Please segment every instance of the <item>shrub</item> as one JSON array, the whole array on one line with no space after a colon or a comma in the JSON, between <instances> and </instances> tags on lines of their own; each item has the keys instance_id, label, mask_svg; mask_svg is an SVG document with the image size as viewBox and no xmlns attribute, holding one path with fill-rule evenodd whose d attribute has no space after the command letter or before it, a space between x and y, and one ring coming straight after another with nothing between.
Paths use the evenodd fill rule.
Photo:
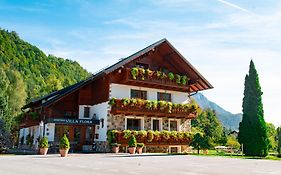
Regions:
<instances>
[{"instance_id":1,"label":"shrub","mask_svg":"<svg viewBox=\"0 0 281 175\"><path fill-rule=\"evenodd\" d=\"M187 75L186 77L185 75L181 77L181 83L184 85L186 85L188 80Z\"/></svg>"},{"instance_id":2,"label":"shrub","mask_svg":"<svg viewBox=\"0 0 281 175\"><path fill-rule=\"evenodd\" d=\"M70 144L68 139L65 133L64 136L61 138L59 146L60 149L69 149L70 148Z\"/></svg>"},{"instance_id":3,"label":"shrub","mask_svg":"<svg viewBox=\"0 0 281 175\"><path fill-rule=\"evenodd\" d=\"M171 71L168 75L168 76L170 80L174 80L175 77L173 73Z\"/></svg>"},{"instance_id":4,"label":"shrub","mask_svg":"<svg viewBox=\"0 0 281 175\"><path fill-rule=\"evenodd\" d=\"M138 75L138 68L132 68L131 70L131 74L133 79L136 79Z\"/></svg>"},{"instance_id":5,"label":"shrub","mask_svg":"<svg viewBox=\"0 0 281 175\"><path fill-rule=\"evenodd\" d=\"M111 98L113 99L110 99L108 104L112 106L114 106L116 103L116 98Z\"/></svg>"},{"instance_id":6,"label":"shrub","mask_svg":"<svg viewBox=\"0 0 281 175\"><path fill-rule=\"evenodd\" d=\"M132 133L130 130L124 130L123 132L124 136L122 136L126 139L129 139L131 137Z\"/></svg>"},{"instance_id":7,"label":"shrub","mask_svg":"<svg viewBox=\"0 0 281 175\"><path fill-rule=\"evenodd\" d=\"M44 138L40 139L39 144L39 148L49 148L48 139L47 137L42 137Z\"/></svg>"},{"instance_id":8,"label":"shrub","mask_svg":"<svg viewBox=\"0 0 281 175\"><path fill-rule=\"evenodd\" d=\"M170 139L170 132L165 130L164 129L161 133L162 138L167 141L168 140Z\"/></svg>"},{"instance_id":9,"label":"shrub","mask_svg":"<svg viewBox=\"0 0 281 175\"><path fill-rule=\"evenodd\" d=\"M163 71L160 78L163 79L167 78L167 76Z\"/></svg>"},{"instance_id":10,"label":"shrub","mask_svg":"<svg viewBox=\"0 0 281 175\"><path fill-rule=\"evenodd\" d=\"M152 142L154 137L154 134L152 130L148 130L147 133L147 142Z\"/></svg>"},{"instance_id":11,"label":"shrub","mask_svg":"<svg viewBox=\"0 0 281 175\"><path fill-rule=\"evenodd\" d=\"M177 74L176 75L176 82L177 84L181 84L181 76Z\"/></svg>"},{"instance_id":12,"label":"shrub","mask_svg":"<svg viewBox=\"0 0 281 175\"><path fill-rule=\"evenodd\" d=\"M144 147L144 143L137 143L137 147L142 148Z\"/></svg>"},{"instance_id":13,"label":"shrub","mask_svg":"<svg viewBox=\"0 0 281 175\"><path fill-rule=\"evenodd\" d=\"M147 136L147 132L143 130L137 132L137 137L141 138L145 138Z\"/></svg>"},{"instance_id":14,"label":"shrub","mask_svg":"<svg viewBox=\"0 0 281 175\"><path fill-rule=\"evenodd\" d=\"M126 98L122 99L122 103L125 107L126 106L130 103L130 99Z\"/></svg>"},{"instance_id":15,"label":"shrub","mask_svg":"<svg viewBox=\"0 0 281 175\"><path fill-rule=\"evenodd\" d=\"M146 73L150 79L153 75L154 73L155 72L149 69L146 69Z\"/></svg>"},{"instance_id":16,"label":"shrub","mask_svg":"<svg viewBox=\"0 0 281 175\"><path fill-rule=\"evenodd\" d=\"M138 68L138 73L141 77L142 80L144 80L145 76L144 78L145 73L145 69L141 68Z\"/></svg>"},{"instance_id":17,"label":"shrub","mask_svg":"<svg viewBox=\"0 0 281 175\"><path fill-rule=\"evenodd\" d=\"M108 130L107 133L107 139L109 144L111 144L115 142L116 140L116 133L119 131L115 130Z\"/></svg>"},{"instance_id":18,"label":"shrub","mask_svg":"<svg viewBox=\"0 0 281 175\"><path fill-rule=\"evenodd\" d=\"M130 139L128 143L129 147L136 147L137 142L135 137L133 134L130 138Z\"/></svg>"}]
</instances>

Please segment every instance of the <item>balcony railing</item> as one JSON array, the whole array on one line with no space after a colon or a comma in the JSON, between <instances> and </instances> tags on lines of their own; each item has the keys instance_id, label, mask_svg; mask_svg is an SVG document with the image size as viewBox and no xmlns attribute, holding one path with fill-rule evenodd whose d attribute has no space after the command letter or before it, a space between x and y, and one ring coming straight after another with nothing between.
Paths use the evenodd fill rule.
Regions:
<instances>
[{"instance_id":1,"label":"balcony railing","mask_svg":"<svg viewBox=\"0 0 281 175\"><path fill-rule=\"evenodd\" d=\"M111 113L114 114L129 114L138 115L166 117L170 117L187 118L191 119L196 117L197 113L198 107L195 103L185 104L177 104L169 102L163 101L156 101L137 99L117 99L113 98L109 102L111 106Z\"/></svg>"},{"instance_id":2,"label":"balcony railing","mask_svg":"<svg viewBox=\"0 0 281 175\"><path fill-rule=\"evenodd\" d=\"M130 84L136 84L145 86L150 87L160 88L170 90L178 90L182 91L187 92L189 87L189 79L185 76L180 76L176 74L173 74L174 78L172 80L168 77L170 76L162 73L164 72L157 73L157 71L153 71L149 70L153 73L139 73L135 76L132 75L132 69L128 68L127 68L125 69L124 70L124 77L123 82ZM147 70L144 71L147 72Z\"/></svg>"},{"instance_id":3,"label":"balcony railing","mask_svg":"<svg viewBox=\"0 0 281 175\"><path fill-rule=\"evenodd\" d=\"M192 139L192 133L188 132L168 131L134 131L126 130L122 131L112 130L113 139L112 138L111 142L116 143L123 145L127 145L131 136L134 135L138 143L143 143L148 146L151 145L158 145L156 146L165 145L188 145L191 143Z\"/></svg>"}]
</instances>

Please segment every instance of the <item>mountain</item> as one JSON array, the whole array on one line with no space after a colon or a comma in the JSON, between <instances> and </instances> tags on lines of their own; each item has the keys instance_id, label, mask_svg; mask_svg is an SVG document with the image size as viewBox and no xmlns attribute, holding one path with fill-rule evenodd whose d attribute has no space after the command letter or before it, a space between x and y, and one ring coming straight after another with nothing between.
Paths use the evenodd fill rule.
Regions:
<instances>
[{"instance_id":1,"label":"mountain","mask_svg":"<svg viewBox=\"0 0 281 175\"><path fill-rule=\"evenodd\" d=\"M227 111L215 103L211 101L208 100L203 94L199 93L195 94L197 95L192 96L198 104L202 109L206 109L209 108L215 111L219 120L220 120L223 126L232 130L238 130L240 121L242 120L242 114L233 114Z\"/></svg>"},{"instance_id":2,"label":"mountain","mask_svg":"<svg viewBox=\"0 0 281 175\"><path fill-rule=\"evenodd\" d=\"M76 61L72 61L67 59L59 58L52 55L46 55L38 48L21 39L16 32L12 31L12 32L7 31L0 28L0 68L8 70L16 71L20 73L26 85L27 100L47 94L53 91L57 90L75 83L88 77L91 74L81 67Z\"/></svg>"}]
</instances>

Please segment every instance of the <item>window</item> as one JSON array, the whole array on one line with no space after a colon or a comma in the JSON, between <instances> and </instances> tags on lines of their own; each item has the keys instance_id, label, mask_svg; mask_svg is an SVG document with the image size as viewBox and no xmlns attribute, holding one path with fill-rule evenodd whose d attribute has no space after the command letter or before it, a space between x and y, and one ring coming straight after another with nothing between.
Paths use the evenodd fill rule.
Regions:
<instances>
[{"instance_id":1,"label":"window","mask_svg":"<svg viewBox=\"0 0 281 175\"><path fill-rule=\"evenodd\" d=\"M90 107L84 107L84 118L89 118L90 116Z\"/></svg>"},{"instance_id":2,"label":"window","mask_svg":"<svg viewBox=\"0 0 281 175\"><path fill-rule=\"evenodd\" d=\"M136 63L136 67L141 68L148 69L149 67L149 65L144 63Z\"/></svg>"},{"instance_id":3,"label":"window","mask_svg":"<svg viewBox=\"0 0 281 175\"><path fill-rule=\"evenodd\" d=\"M170 128L169 126L170 130L171 131L177 131L178 129L178 123L179 122L175 121L170 120L169 123Z\"/></svg>"},{"instance_id":4,"label":"window","mask_svg":"<svg viewBox=\"0 0 281 175\"><path fill-rule=\"evenodd\" d=\"M158 119L152 119L152 130L155 131L161 131L162 129L162 123L161 125L162 120Z\"/></svg>"},{"instance_id":5,"label":"window","mask_svg":"<svg viewBox=\"0 0 281 175\"><path fill-rule=\"evenodd\" d=\"M147 91L137 90L131 89L131 98L138 98L146 100L147 98Z\"/></svg>"},{"instance_id":6,"label":"window","mask_svg":"<svg viewBox=\"0 0 281 175\"><path fill-rule=\"evenodd\" d=\"M159 131L160 129L160 121L158 120L153 120L153 125L152 130L155 131Z\"/></svg>"},{"instance_id":7,"label":"window","mask_svg":"<svg viewBox=\"0 0 281 175\"><path fill-rule=\"evenodd\" d=\"M141 119L133 119L127 118L127 129L130 130L141 130Z\"/></svg>"},{"instance_id":8,"label":"window","mask_svg":"<svg viewBox=\"0 0 281 175\"><path fill-rule=\"evenodd\" d=\"M171 94L169 93L165 93L157 92L157 97L158 101L161 100L171 102Z\"/></svg>"}]
</instances>

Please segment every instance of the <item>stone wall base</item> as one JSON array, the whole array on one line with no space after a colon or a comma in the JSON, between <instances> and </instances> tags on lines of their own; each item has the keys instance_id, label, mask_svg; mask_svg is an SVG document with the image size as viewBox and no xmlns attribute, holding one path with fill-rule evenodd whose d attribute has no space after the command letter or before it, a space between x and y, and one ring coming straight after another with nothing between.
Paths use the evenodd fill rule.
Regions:
<instances>
[{"instance_id":1,"label":"stone wall base","mask_svg":"<svg viewBox=\"0 0 281 175\"><path fill-rule=\"evenodd\" d=\"M95 141L95 143L96 147L95 152L104 152L102 153L106 152L110 152L111 151L107 141Z\"/></svg>"}]
</instances>

